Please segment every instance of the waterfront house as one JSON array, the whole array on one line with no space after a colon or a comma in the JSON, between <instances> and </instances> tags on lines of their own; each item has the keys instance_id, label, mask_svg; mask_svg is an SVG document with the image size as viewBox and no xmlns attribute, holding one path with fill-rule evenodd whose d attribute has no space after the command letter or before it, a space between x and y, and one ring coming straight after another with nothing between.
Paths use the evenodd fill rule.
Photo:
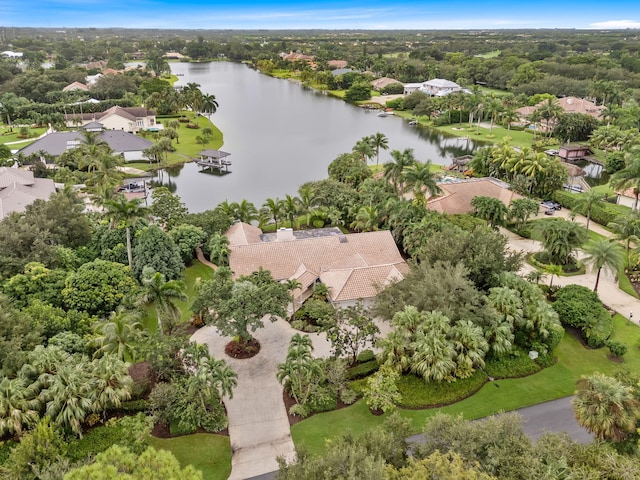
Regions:
<instances>
[{"instance_id":1,"label":"waterfront house","mask_svg":"<svg viewBox=\"0 0 640 480\"><path fill-rule=\"evenodd\" d=\"M65 115L65 122L67 127L84 126L90 123L97 122L102 123L104 130L119 130L132 133L135 133L141 130L158 129L159 127L156 121L156 114L154 110L150 110L143 107L126 107L114 106L103 112L78 114L69 114Z\"/></svg>"},{"instance_id":2,"label":"waterfront house","mask_svg":"<svg viewBox=\"0 0 640 480\"><path fill-rule=\"evenodd\" d=\"M441 213L454 214L467 214L473 212L474 209L471 202L475 196L484 196L498 199L508 206L515 199L523 197L511 190L509 184L491 177L483 178L457 179L450 178L447 182L437 183L443 192L438 196L430 198L427 202L427 208Z\"/></svg>"},{"instance_id":3,"label":"waterfront house","mask_svg":"<svg viewBox=\"0 0 640 480\"><path fill-rule=\"evenodd\" d=\"M229 243L229 264L235 278L257 271L260 267L271 272L273 278L280 281L297 280L302 286L293 292L296 307L300 306L304 300L310 296L315 283L322 282L329 289L329 299L334 306L343 308L361 302L365 305L370 305L380 289L389 284L401 280L408 271L408 267L401 255L389 231L343 234L337 227L295 231L289 228L281 228L277 232L264 234L260 228L241 222L233 225L226 233Z\"/></svg>"}]
</instances>

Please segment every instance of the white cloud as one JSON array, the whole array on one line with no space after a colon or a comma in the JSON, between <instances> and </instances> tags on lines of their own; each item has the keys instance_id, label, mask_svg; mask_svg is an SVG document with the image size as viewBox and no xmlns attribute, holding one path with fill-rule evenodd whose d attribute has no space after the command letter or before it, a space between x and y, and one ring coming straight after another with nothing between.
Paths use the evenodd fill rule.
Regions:
<instances>
[{"instance_id":1,"label":"white cloud","mask_svg":"<svg viewBox=\"0 0 640 480\"><path fill-rule=\"evenodd\" d=\"M608 20L610 21L599 22L590 24L591 28L606 29L633 29L640 28L640 21L630 20Z\"/></svg>"}]
</instances>

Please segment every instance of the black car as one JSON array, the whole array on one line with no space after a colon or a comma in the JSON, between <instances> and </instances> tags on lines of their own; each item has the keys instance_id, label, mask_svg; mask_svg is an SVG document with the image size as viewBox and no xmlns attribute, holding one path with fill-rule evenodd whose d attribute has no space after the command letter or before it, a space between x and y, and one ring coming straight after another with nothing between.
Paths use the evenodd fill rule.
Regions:
<instances>
[{"instance_id":1,"label":"black car","mask_svg":"<svg viewBox=\"0 0 640 480\"><path fill-rule=\"evenodd\" d=\"M550 210L561 210L561 205L557 202L549 200L541 202L541 206Z\"/></svg>"}]
</instances>

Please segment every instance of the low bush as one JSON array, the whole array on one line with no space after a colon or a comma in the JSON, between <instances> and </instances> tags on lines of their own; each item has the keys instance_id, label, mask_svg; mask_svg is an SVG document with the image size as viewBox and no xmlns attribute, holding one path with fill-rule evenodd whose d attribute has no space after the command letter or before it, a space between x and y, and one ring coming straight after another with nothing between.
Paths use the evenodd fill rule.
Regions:
<instances>
[{"instance_id":1,"label":"low bush","mask_svg":"<svg viewBox=\"0 0 640 480\"><path fill-rule=\"evenodd\" d=\"M454 382L425 382L423 379L411 374L403 375L398 381L397 386L402 396L402 400L399 405L400 407L411 408L425 408L451 404L461 400L470 396L482 387L487 380L486 375L480 371L476 371L469 377L465 379L459 379Z\"/></svg>"},{"instance_id":2,"label":"low bush","mask_svg":"<svg viewBox=\"0 0 640 480\"><path fill-rule=\"evenodd\" d=\"M590 219L599 224L605 226L614 221L617 216L619 216L619 210L607 203L596 205L594 205L591 210ZM564 207L575 211L579 196L580 195L568 192L562 190L558 190L553 194L554 199Z\"/></svg>"},{"instance_id":3,"label":"low bush","mask_svg":"<svg viewBox=\"0 0 640 480\"><path fill-rule=\"evenodd\" d=\"M370 361L362 363L347 369L347 379L353 380L366 377L377 371L380 367L376 359Z\"/></svg>"},{"instance_id":4,"label":"low bush","mask_svg":"<svg viewBox=\"0 0 640 480\"><path fill-rule=\"evenodd\" d=\"M494 359L487 361L484 369L487 375L496 379L509 378L515 378L527 376L537 372L541 369L541 366L531 359L526 352L519 351L514 355L505 356L499 359Z\"/></svg>"},{"instance_id":5,"label":"low bush","mask_svg":"<svg viewBox=\"0 0 640 480\"><path fill-rule=\"evenodd\" d=\"M334 410L337 408L337 399L335 394L328 389L319 388L321 389L317 389L311 397L307 405L309 409L312 413L317 413Z\"/></svg>"},{"instance_id":6,"label":"low bush","mask_svg":"<svg viewBox=\"0 0 640 480\"><path fill-rule=\"evenodd\" d=\"M626 354L628 349L626 345L620 342L616 341L607 341L606 345L612 355L614 355L617 357L621 358Z\"/></svg>"},{"instance_id":7,"label":"low bush","mask_svg":"<svg viewBox=\"0 0 640 480\"><path fill-rule=\"evenodd\" d=\"M375 355L373 351L369 349L368 349L361 351L357 356L357 362L360 363L364 363L369 362L376 359Z\"/></svg>"}]
</instances>

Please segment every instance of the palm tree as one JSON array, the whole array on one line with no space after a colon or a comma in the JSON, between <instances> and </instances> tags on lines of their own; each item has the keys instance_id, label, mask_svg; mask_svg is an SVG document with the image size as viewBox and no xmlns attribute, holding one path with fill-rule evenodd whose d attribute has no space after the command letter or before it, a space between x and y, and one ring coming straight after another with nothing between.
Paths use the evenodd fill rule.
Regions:
<instances>
[{"instance_id":1,"label":"palm tree","mask_svg":"<svg viewBox=\"0 0 640 480\"><path fill-rule=\"evenodd\" d=\"M115 200L105 202L107 209L107 214L111 220L111 227L113 228L123 223L126 229L127 249L129 268L132 269L132 248L130 227L134 225L141 218L145 217L147 210L141 204L141 200L137 199L127 200L124 196L120 195Z\"/></svg>"},{"instance_id":2,"label":"palm tree","mask_svg":"<svg viewBox=\"0 0 640 480\"><path fill-rule=\"evenodd\" d=\"M380 217L378 209L374 206L364 206L359 209L354 220L350 226L352 228L361 232L377 231L379 229Z\"/></svg>"},{"instance_id":3,"label":"palm tree","mask_svg":"<svg viewBox=\"0 0 640 480\"><path fill-rule=\"evenodd\" d=\"M614 238L624 242L627 254L627 269L630 269L630 258L631 242L640 242L640 216L637 210L625 215L617 216L614 221L609 223L608 226L614 233Z\"/></svg>"},{"instance_id":4,"label":"palm tree","mask_svg":"<svg viewBox=\"0 0 640 480\"><path fill-rule=\"evenodd\" d=\"M277 378L280 383L284 385L286 389L296 401L298 403L304 405L308 400L314 386L313 380L321 371L320 364L312 357L313 345L309 336L296 333L291 339L288 349L287 356L284 363L278 365Z\"/></svg>"},{"instance_id":5,"label":"palm tree","mask_svg":"<svg viewBox=\"0 0 640 480\"><path fill-rule=\"evenodd\" d=\"M546 121L547 136L551 136L551 132L550 125L552 120L556 120L564 111L557 101L556 99L548 98L535 110L539 111L540 117Z\"/></svg>"},{"instance_id":6,"label":"palm tree","mask_svg":"<svg viewBox=\"0 0 640 480\"><path fill-rule=\"evenodd\" d=\"M299 203L298 201L299 210L301 214L306 216L306 222L309 226L311 217L314 213L318 204L316 199L313 194L313 191L310 184L301 186L298 190L299 197L298 195Z\"/></svg>"},{"instance_id":7,"label":"palm tree","mask_svg":"<svg viewBox=\"0 0 640 480\"><path fill-rule=\"evenodd\" d=\"M380 149L387 150L389 149L388 139L382 132L378 132L370 136L371 144L376 151L376 165L379 164L379 155Z\"/></svg>"},{"instance_id":8,"label":"palm tree","mask_svg":"<svg viewBox=\"0 0 640 480\"><path fill-rule=\"evenodd\" d=\"M133 382L128 373L129 364L118 358L112 355L105 355L91 363L92 368L93 386L91 392L92 410L96 412L102 412L103 419L108 408L116 408L120 406L122 401L131 399L131 390Z\"/></svg>"},{"instance_id":9,"label":"palm tree","mask_svg":"<svg viewBox=\"0 0 640 480\"><path fill-rule=\"evenodd\" d=\"M610 182L612 187L615 189L623 189L632 188L635 198L633 206L633 210L638 210L638 198L640 194L640 149L635 148L630 153L625 167L612 175Z\"/></svg>"},{"instance_id":10,"label":"palm tree","mask_svg":"<svg viewBox=\"0 0 640 480\"><path fill-rule=\"evenodd\" d=\"M501 111L500 116L500 120L507 126L507 130L510 130L511 124L518 121L520 117L516 110L514 106L507 106Z\"/></svg>"},{"instance_id":11,"label":"palm tree","mask_svg":"<svg viewBox=\"0 0 640 480\"><path fill-rule=\"evenodd\" d=\"M206 114L210 117L211 115L215 114L219 105L214 94L203 94L201 100L201 107L200 105L201 112Z\"/></svg>"},{"instance_id":12,"label":"palm tree","mask_svg":"<svg viewBox=\"0 0 640 480\"><path fill-rule=\"evenodd\" d=\"M278 221L282 214L284 209L284 204L282 200L278 198L274 199L268 197L262 207L263 212L269 219L273 219L275 224L275 229L278 230Z\"/></svg>"},{"instance_id":13,"label":"palm tree","mask_svg":"<svg viewBox=\"0 0 640 480\"><path fill-rule=\"evenodd\" d=\"M553 264L549 264L545 266L545 274L549 275L550 277L550 281L549 288L552 289L553 287L553 283L552 283L555 276L560 276L563 272L563 268L559 265Z\"/></svg>"},{"instance_id":14,"label":"palm tree","mask_svg":"<svg viewBox=\"0 0 640 480\"><path fill-rule=\"evenodd\" d=\"M120 309L112 313L109 319L96 324L94 330L97 336L92 339L90 343L99 348L94 354L94 359L108 354L123 361L127 360L132 362L136 360L136 354L134 345L141 336L143 327L139 320L139 314L135 312Z\"/></svg>"},{"instance_id":15,"label":"palm tree","mask_svg":"<svg viewBox=\"0 0 640 480\"><path fill-rule=\"evenodd\" d=\"M244 199L239 203L235 202L232 205L234 209L234 215L237 220L241 222L250 224L254 221L259 221L259 213L254 204Z\"/></svg>"},{"instance_id":16,"label":"palm tree","mask_svg":"<svg viewBox=\"0 0 640 480\"><path fill-rule=\"evenodd\" d=\"M287 194L285 197L283 204L284 204L284 212L287 219L291 228L294 228L294 223L297 216L299 212L299 200L297 197Z\"/></svg>"},{"instance_id":17,"label":"palm tree","mask_svg":"<svg viewBox=\"0 0 640 480\"><path fill-rule=\"evenodd\" d=\"M573 403L575 417L579 424L595 435L600 440L607 440L617 442L623 441L636 431L636 421L640 412L640 404L634 396L632 388L613 378L599 372L589 376L583 376L578 382L578 388Z\"/></svg>"},{"instance_id":18,"label":"palm tree","mask_svg":"<svg viewBox=\"0 0 640 480\"><path fill-rule=\"evenodd\" d=\"M363 163L367 164L368 159L372 158L374 153L374 148L371 137L364 137L356 143L352 149L353 152L362 158Z\"/></svg>"},{"instance_id":19,"label":"palm tree","mask_svg":"<svg viewBox=\"0 0 640 480\"><path fill-rule=\"evenodd\" d=\"M431 196L441 193L441 189L436 182L436 176L431 169L432 165L430 160L425 163L415 163L406 167L403 171L403 176L407 185L413 189L414 197L419 203L424 205L426 202L425 190Z\"/></svg>"},{"instance_id":20,"label":"palm tree","mask_svg":"<svg viewBox=\"0 0 640 480\"><path fill-rule=\"evenodd\" d=\"M549 220L551 221L537 222L535 229L541 238L542 245L546 254L551 262L561 265L567 265L570 261L571 255L573 251L584 243L587 237L587 233L585 228L577 223L563 220Z\"/></svg>"},{"instance_id":21,"label":"palm tree","mask_svg":"<svg viewBox=\"0 0 640 480\"><path fill-rule=\"evenodd\" d=\"M490 98L487 102L485 106L486 111L490 118L490 134L492 133L492 129L494 124L499 116L503 108L502 104L498 98Z\"/></svg>"},{"instance_id":22,"label":"palm tree","mask_svg":"<svg viewBox=\"0 0 640 480\"><path fill-rule=\"evenodd\" d=\"M624 264L624 251L619 243L605 239L594 240L585 245L584 250L588 255L585 259L586 263L591 265L592 269L597 271L596 282L594 288L595 293L598 287L601 270L605 268L611 271L614 275L618 273Z\"/></svg>"},{"instance_id":23,"label":"palm tree","mask_svg":"<svg viewBox=\"0 0 640 480\"><path fill-rule=\"evenodd\" d=\"M194 122L198 125L197 116L202 107L203 94L199 87L201 86L195 82L190 82L185 85L182 90L181 95L185 104L192 110L194 118Z\"/></svg>"},{"instance_id":24,"label":"palm tree","mask_svg":"<svg viewBox=\"0 0 640 480\"><path fill-rule=\"evenodd\" d=\"M20 378L10 379L4 376L0 382L0 435L14 434L20 438L24 427L30 427L36 424L39 419L37 400L33 399L23 379Z\"/></svg>"},{"instance_id":25,"label":"palm tree","mask_svg":"<svg viewBox=\"0 0 640 480\"><path fill-rule=\"evenodd\" d=\"M45 412L57 426L70 429L82 438L82 425L87 415L92 412L93 403L92 398L93 383L84 364L71 362L61 365L56 374L51 377L51 383L48 389L44 390L42 396L46 403Z\"/></svg>"},{"instance_id":26,"label":"palm tree","mask_svg":"<svg viewBox=\"0 0 640 480\"><path fill-rule=\"evenodd\" d=\"M156 310L159 331L163 334L163 320L167 320L168 332L170 334L172 329L180 316L180 309L175 305L174 300L179 300L186 301L188 297L185 293L186 288L183 282L176 280L166 281L165 277L162 273L156 272L150 267L144 267L143 269L141 282L145 290L140 298L140 302L147 305L153 303Z\"/></svg>"},{"instance_id":27,"label":"palm tree","mask_svg":"<svg viewBox=\"0 0 640 480\"><path fill-rule=\"evenodd\" d=\"M391 151L392 161L384 164L384 177L393 184L395 192L402 197L402 185L404 180L403 176L406 168L416 163L416 160L414 156L413 149L408 148L403 151L395 150Z\"/></svg>"},{"instance_id":28,"label":"palm tree","mask_svg":"<svg viewBox=\"0 0 640 480\"><path fill-rule=\"evenodd\" d=\"M456 364L456 369L455 376L459 378L467 378L472 375L475 368L484 368L485 364L484 359L486 353L489 349L489 345L484 336L483 329L479 326L474 324L468 320L461 320L451 328L449 334L449 340L453 343L453 347L455 352L454 357Z\"/></svg>"},{"instance_id":29,"label":"palm tree","mask_svg":"<svg viewBox=\"0 0 640 480\"><path fill-rule=\"evenodd\" d=\"M604 196L603 194L591 189L586 192L580 195L577 200L576 204L577 210L586 215L587 220L586 225L587 231L589 231L589 226L591 214L594 207L602 204Z\"/></svg>"},{"instance_id":30,"label":"palm tree","mask_svg":"<svg viewBox=\"0 0 640 480\"><path fill-rule=\"evenodd\" d=\"M286 281L287 289L290 293L292 304L292 314L295 314L296 310L296 300L293 291L302 287L302 285L297 279L293 278L294 279L289 279Z\"/></svg>"}]
</instances>

